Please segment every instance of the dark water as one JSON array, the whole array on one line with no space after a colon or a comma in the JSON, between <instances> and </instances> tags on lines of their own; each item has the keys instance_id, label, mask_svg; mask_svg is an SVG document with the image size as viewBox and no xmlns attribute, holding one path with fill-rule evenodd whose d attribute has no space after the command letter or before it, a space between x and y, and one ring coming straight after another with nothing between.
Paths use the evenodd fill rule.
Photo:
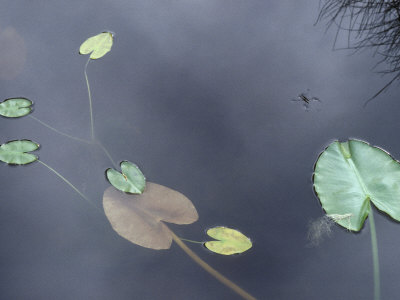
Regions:
<instances>
[{"instance_id":1,"label":"dark water","mask_svg":"<svg viewBox=\"0 0 400 300\"><path fill-rule=\"evenodd\" d=\"M390 80L390 76L382 77L371 70L377 60L369 50L352 56L349 51L331 51L335 31L325 32L324 24L314 25L318 12L318 1L287 1L239 2L207 0L199 1L5 1L0 8L0 49L8 44L12 51L0 50L10 56L0 62L0 99L23 96L35 101L34 116L70 134L86 139L90 135L87 93L83 73L86 57L78 56L79 45L88 37L108 29L116 33L112 51L100 60L90 62L88 72L93 95L96 135L109 150L116 161L129 160L137 163L150 181L168 186L187 195L197 208L201 219L192 225L170 227L181 237L205 241L204 230L215 225L223 225L239 229L253 240L254 247L243 255L227 257L211 254L198 245L188 245L204 260L259 299L373 299L372 261L368 221L361 234L353 234L334 226L332 235L315 248L307 247L307 230L309 222L322 216L323 212L313 192L311 179L314 163L319 153L334 139L360 138L388 150L395 158L400 159L399 87L395 85L363 109L362 104ZM37 162L24 167L0 166L1 189L0 222L0 299L237 299L235 295L196 265L174 243L170 250L156 251L134 245L116 235L103 214L98 213L62 181ZM108 187L103 171L112 165L100 150L66 139L26 117L18 120L0 119L1 141L28 138L41 144L40 159L60 172L101 207L103 191ZM376 214L382 282L382 299L395 299L400 291L398 280L400 273L400 226L384 216ZM301 103L289 101L308 89L309 96L319 97L322 103L306 112Z\"/></svg>"}]
</instances>

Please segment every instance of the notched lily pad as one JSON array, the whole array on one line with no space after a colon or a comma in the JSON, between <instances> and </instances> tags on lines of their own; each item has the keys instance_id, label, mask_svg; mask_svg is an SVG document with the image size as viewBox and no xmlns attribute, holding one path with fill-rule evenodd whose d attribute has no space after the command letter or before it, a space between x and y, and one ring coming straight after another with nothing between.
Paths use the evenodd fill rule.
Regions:
<instances>
[{"instance_id":1,"label":"notched lily pad","mask_svg":"<svg viewBox=\"0 0 400 300\"><path fill-rule=\"evenodd\" d=\"M395 160L385 151L379 148L372 146L365 142L357 140L350 140L346 142L336 141L330 144L321 154L316 162L313 179L314 183L314 188L323 208L328 215L333 216L349 216L345 218L338 218L332 219L338 224L352 231L360 231L371 209L371 202L380 210L386 213L394 219L400 222L400 164Z\"/></svg>"},{"instance_id":2,"label":"notched lily pad","mask_svg":"<svg viewBox=\"0 0 400 300\"><path fill-rule=\"evenodd\" d=\"M16 118L21 117L27 115L31 112L32 108L31 109L32 104L33 104L31 100L24 98L9 98L11 99L7 99L2 102L0 102L0 115L4 116L5 117Z\"/></svg>"},{"instance_id":3,"label":"notched lily pad","mask_svg":"<svg viewBox=\"0 0 400 300\"><path fill-rule=\"evenodd\" d=\"M120 163L122 173L110 168L106 170L106 176L110 183L116 188L121 191L134 194L140 194L144 191L146 183L145 177L138 167L138 166L128 161L124 161Z\"/></svg>"},{"instance_id":4,"label":"notched lily pad","mask_svg":"<svg viewBox=\"0 0 400 300\"><path fill-rule=\"evenodd\" d=\"M252 243L250 239L237 230L226 227L220 226L222 227L215 227L207 230L207 235L219 241L209 241L205 243L205 247L214 252L220 254L225 255L229 255L241 253L246 251L252 247Z\"/></svg>"},{"instance_id":5,"label":"notched lily pad","mask_svg":"<svg viewBox=\"0 0 400 300\"><path fill-rule=\"evenodd\" d=\"M157 184L148 182L145 191L141 195L126 194L111 187L106 189L103 196L103 205L105 213L113 228L118 234L133 243L145 247L155 249L169 249L173 240L169 228L161 221L178 224L189 224L195 222L198 218L197 212L193 204L187 197L180 193L167 187Z\"/></svg>"},{"instance_id":6,"label":"notched lily pad","mask_svg":"<svg viewBox=\"0 0 400 300\"><path fill-rule=\"evenodd\" d=\"M27 152L33 151L39 149L39 144L29 140L17 140L13 141L10 141L0 146L0 161L10 164L18 165L22 165L30 163L35 161L39 158L35 155Z\"/></svg>"},{"instance_id":7,"label":"notched lily pad","mask_svg":"<svg viewBox=\"0 0 400 300\"><path fill-rule=\"evenodd\" d=\"M113 42L113 34L110 32L103 32L99 34L91 37L81 44L79 51L80 54L85 55L90 53L90 59L97 59L102 57L111 50L111 49Z\"/></svg>"}]
</instances>

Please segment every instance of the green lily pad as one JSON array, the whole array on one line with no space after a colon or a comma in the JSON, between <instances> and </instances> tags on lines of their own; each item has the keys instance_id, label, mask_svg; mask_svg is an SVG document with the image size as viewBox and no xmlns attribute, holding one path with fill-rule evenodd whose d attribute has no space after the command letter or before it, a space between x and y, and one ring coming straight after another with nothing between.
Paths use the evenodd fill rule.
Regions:
<instances>
[{"instance_id":1,"label":"green lily pad","mask_svg":"<svg viewBox=\"0 0 400 300\"><path fill-rule=\"evenodd\" d=\"M138 166L128 161L124 161L120 163L122 173L110 168L106 170L106 174L107 178L112 185L117 189L124 192L135 194L140 194L144 191L146 183L145 177L138 167Z\"/></svg>"},{"instance_id":2,"label":"green lily pad","mask_svg":"<svg viewBox=\"0 0 400 300\"><path fill-rule=\"evenodd\" d=\"M215 227L207 230L207 234L211 237L219 241L209 241L204 244L209 250L219 254L225 255L229 255L236 254L244 252L252 247L252 243L251 240L240 232L236 230L225 227Z\"/></svg>"},{"instance_id":3,"label":"green lily pad","mask_svg":"<svg viewBox=\"0 0 400 300\"><path fill-rule=\"evenodd\" d=\"M386 213L394 219L400 222L400 164L385 151L379 148L371 146L365 142L357 140L350 140L346 142L333 142L321 154L316 162L313 179L315 191L327 215L340 217L331 218L338 224L352 231L360 231L371 209L371 202L380 210Z\"/></svg>"},{"instance_id":4,"label":"green lily pad","mask_svg":"<svg viewBox=\"0 0 400 300\"><path fill-rule=\"evenodd\" d=\"M7 99L2 102L0 102L0 115L7 117L15 118L24 116L30 113L32 109L31 107L33 103L29 99L23 98L9 98L11 99Z\"/></svg>"},{"instance_id":5,"label":"green lily pad","mask_svg":"<svg viewBox=\"0 0 400 300\"><path fill-rule=\"evenodd\" d=\"M91 37L81 44L79 52L84 55L91 53L90 55L90 59L97 59L102 57L111 50L111 49L113 42L113 37L112 33L108 32L103 32L99 34Z\"/></svg>"},{"instance_id":6,"label":"green lily pad","mask_svg":"<svg viewBox=\"0 0 400 300\"><path fill-rule=\"evenodd\" d=\"M0 161L2 161L9 164L22 165L30 163L35 161L39 158L35 155L27 152L33 151L39 149L39 144L36 143L29 140L16 140L14 141L10 141L0 146Z\"/></svg>"}]
</instances>

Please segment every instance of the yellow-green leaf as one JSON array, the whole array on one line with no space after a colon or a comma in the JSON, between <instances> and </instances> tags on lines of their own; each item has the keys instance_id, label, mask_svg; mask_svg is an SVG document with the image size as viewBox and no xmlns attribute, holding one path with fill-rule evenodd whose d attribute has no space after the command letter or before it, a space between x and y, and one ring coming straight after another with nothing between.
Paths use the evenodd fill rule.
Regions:
<instances>
[{"instance_id":1,"label":"yellow-green leaf","mask_svg":"<svg viewBox=\"0 0 400 300\"><path fill-rule=\"evenodd\" d=\"M208 230L206 234L219 241L209 241L204 244L209 250L219 254L226 255L230 255L244 252L252 247L252 243L251 240L240 232L236 230L220 226L222 227L215 227Z\"/></svg>"},{"instance_id":2,"label":"yellow-green leaf","mask_svg":"<svg viewBox=\"0 0 400 300\"><path fill-rule=\"evenodd\" d=\"M113 43L113 37L112 33L108 32L103 32L95 36L89 38L84 42L81 44L79 52L84 55L91 53L90 55L90 59L96 59L100 58L110 51Z\"/></svg>"}]
</instances>

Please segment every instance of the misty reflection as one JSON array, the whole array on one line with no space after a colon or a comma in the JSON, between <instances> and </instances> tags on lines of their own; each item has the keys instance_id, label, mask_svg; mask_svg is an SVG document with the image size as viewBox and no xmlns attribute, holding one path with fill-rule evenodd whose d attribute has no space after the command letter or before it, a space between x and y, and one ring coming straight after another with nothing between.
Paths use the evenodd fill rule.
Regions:
<instances>
[{"instance_id":1,"label":"misty reflection","mask_svg":"<svg viewBox=\"0 0 400 300\"><path fill-rule=\"evenodd\" d=\"M11 80L15 78L22 70L24 66L26 59L27 52L24 40L19 34L13 27L7 27L4 29L0 28L0 80Z\"/></svg>"}]
</instances>

